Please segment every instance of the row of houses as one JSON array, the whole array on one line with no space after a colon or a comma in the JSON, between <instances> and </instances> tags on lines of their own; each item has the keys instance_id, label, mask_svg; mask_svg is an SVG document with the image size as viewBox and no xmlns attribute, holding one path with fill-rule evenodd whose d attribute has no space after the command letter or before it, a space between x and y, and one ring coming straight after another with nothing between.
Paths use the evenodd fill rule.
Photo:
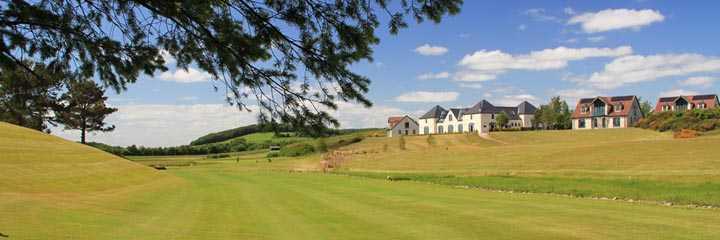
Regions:
<instances>
[{"instance_id":1,"label":"row of houses","mask_svg":"<svg viewBox=\"0 0 720 240\"><path fill-rule=\"evenodd\" d=\"M452 108L446 109L437 105L421 116L417 121L408 116L394 117L388 117L388 137L403 135L453 133L472 132L482 133L491 131L498 126L494 118L503 111L509 116L510 120L506 127L525 128L533 127L531 121L535 114L537 108L525 100L515 107L495 106L486 100L482 100L469 108ZM581 129L627 128L644 117L638 98L632 94L627 96L616 96L585 98L579 100L572 115L572 129ZM720 106L717 94L665 97L659 98L653 112L671 111L685 109L700 109L715 108Z\"/></svg>"}]
</instances>

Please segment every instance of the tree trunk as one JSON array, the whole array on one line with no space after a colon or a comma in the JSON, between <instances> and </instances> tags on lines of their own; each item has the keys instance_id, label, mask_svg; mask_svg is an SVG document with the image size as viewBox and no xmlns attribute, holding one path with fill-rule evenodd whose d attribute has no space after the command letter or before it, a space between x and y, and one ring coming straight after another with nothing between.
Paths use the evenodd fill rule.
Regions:
<instances>
[{"instance_id":1,"label":"tree trunk","mask_svg":"<svg viewBox=\"0 0 720 240\"><path fill-rule=\"evenodd\" d=\"M85 136L86 138L86 128L83 124L81 131L81 143L84 144L86 143Z\"/></svg>"}]
</instances>

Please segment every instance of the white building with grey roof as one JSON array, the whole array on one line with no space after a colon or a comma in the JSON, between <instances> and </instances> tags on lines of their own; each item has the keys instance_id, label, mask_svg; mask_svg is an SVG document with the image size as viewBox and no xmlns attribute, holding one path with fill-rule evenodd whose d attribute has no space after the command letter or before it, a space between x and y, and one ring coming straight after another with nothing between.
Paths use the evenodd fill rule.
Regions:
<instances>
[{"instance_id":1,"label":"white building with grey roof","mask_svg":"<svg viewBox=\"0 0 720 240\"><path fill-rule=\"evenodd\" d=\"M433 134L446 133L469 132L488 132L497 126L495 119L497 115L504 111L509 116L510 120L506 127L525 128L533 127L531 121L536 111L536 107L525 100L516 107L505 107L495 106L486 100L482 100L470 108L452 108L446 109L438 105L434 107L419 118L419 122L420 134Z\"/></svg>"}]
</instances>

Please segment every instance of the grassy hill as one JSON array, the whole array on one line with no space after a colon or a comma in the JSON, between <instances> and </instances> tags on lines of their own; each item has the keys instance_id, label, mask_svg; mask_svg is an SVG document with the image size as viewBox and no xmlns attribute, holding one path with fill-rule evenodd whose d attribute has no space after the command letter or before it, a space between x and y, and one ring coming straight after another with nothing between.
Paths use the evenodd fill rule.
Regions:
<instances>
[{"instance_id":1,"label":"grassy hill","mask_svg":"<svg viewBox=\"0 0 720 240\"><path fill-rule=\"evenodd\" d=\"M0 122L0 168L2 172L0 176L0 191L6 193L10 192L17 193L66 193L92 191L101 191L143 184L171 176L152 169L115 156L94 148L66 140L59 137L5 123Z\"/></svg>"}]
</instances>

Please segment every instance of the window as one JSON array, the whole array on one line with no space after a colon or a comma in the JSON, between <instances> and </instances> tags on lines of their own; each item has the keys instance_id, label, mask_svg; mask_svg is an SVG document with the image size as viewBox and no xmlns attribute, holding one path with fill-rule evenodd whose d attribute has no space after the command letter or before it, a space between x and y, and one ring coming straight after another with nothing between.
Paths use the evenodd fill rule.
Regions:
<instances>
[{"instance_id":1,"label":"window","mask_svg":"<svg viewBox=\"0 0 720 240\"><path fill-rule=\"evenodd\" d=\"M427 123L427 119L425 119L425 123Z\"/></svg>"},{"instance_id":2,"label":"window","mask_svg":"<svg viewBox=\"0 0 720 240\"><path fill-rule=\"evenodd\" d=\"M705 109L706 108L706 104L705 103L701 103L699 104L698 105L698 109Z\"/></svg>"},{"instance_id":3,"label":"window","mask_svg":"<svg viewBox=\"0 0 720 240\"><path fill-rule=\"evenodd\" d=\"M662 110L664 111L669 110L670 106L667 104L666 104L662 106Z\"/></svg>"},{"instance_id":4,"label":"window","mask_svg":"<svg viewBox=\"0 0 720 240\"><path fill-rule=\"evenodd\" d=\"M425 126L423 130L424 134L429 134L429 127L427 126Z\"/></svg>"},{"instance_id":5,"label":"window","mask_svg":"<svg viewBox=\"0 0 720 240\"><path fill-rule=\"evenodd\" d=\"M461 132L462 134L463 130L463 125L462 124L458 124L458 132Z\"/></svg>"},{"instance_id":6,"label":"window","mask_svg":"<svg viewBox=\"0 0 720 240\"><path fill-rule=\"evenodd\" d=\"M470 115L470 119L472 120L473 119L473 115Z\"/></svg>"},{"instance_id":7,"label":"window","mask_svg":"<svg viewBox=\"0 0 720 240\"><path fill-rule=\"evenodd\" d=\"M453 121L453 118L451 114L448 114L448 119L449 121Z\"/></svg>"},{"instance_id":8,"label":"window","mask_svg":"<svg viewBox=\"0 0 720 240\"><path fill-rule=\"evenodd\" d=\"M404 126L405 124L405 128L409 128L410 126L409 122L405 122Z\"/></svg>"},{"instance_id":9,"label":"window","mask_svg":"<svg viewBox=\"0 0 720 240\"><path fill-rule=\"evenodd\" d=\"M444 130L443 126L438 126L438 133L443 133L444 131Z\"/></svg>"},{"instance_id":10,"label":"window","mask_svg":"<svg viewBox=\"0 0 720 240\"><path fill-rule=\"evenodd\" d=\"M491 114L491 119L494 119L494 114Z\"/></svg>"},{"instance_id":11,"label":"window","mask_svg":"<svg viewBox=\"0 0 720 240\"><path fill-rule=\"evenodd\" d=\"M405 130L405 135L408 135L408 130Z\"/></svg>"},{"instance_id":12,"label":"window","mask_svg":"<svg viewBox=\"0 0 720 240\"><path fill-rule=\"evenodd\" d=\"M616 104L615 107L615 112L620 112L622 109L622 105L620 104Z\"/></svg>"},{"instance_id":13,"label":"window","mask_svg":"<svg viewBox=\"0 0 720 240\"><path fill-rule=\"evenodd\" d=\"M448 128L448 133L453 133L454 131L454 126L453 125L449 125Z\"/></svg>"},{"instance_id":14,"label":"window","mask_svg":"<svg viewBox=\"0 0 720 240\"><path fill-rule=\"evenodd\" d=\"M585 128L585 119L579 119L578 122L578 128Z\"/></svg>"},{"instance_id":15,"label":"window","mask_svg":"<svg viewBox=\"0 0 720 240\"><path fill-rule=\"evenodd\" d=\"M402 130L398 130L398 134L402 134Z\"/></svg>"},{"instance_id":16,"label":"window","mask_svg":"<svg viewBox=\"0 0 720 240\"><path fill-rule=\"evenodd\" d=\"M581 114L586 114L587 110L587 108L583 106L582 108L581 106Z\"/></svg>"},{"instance_id":17,"label":"window","mask_svg":"<svg viewBox=\"0 0 720 240\"><path fill-rule=\"evenodd\" d=\"M615 117L614 119L613 117L613 126L616 127L620 127L620 119L619 117Z\"/></svg>"},{"instance_id":18,"label":"window","mask_svg":"<svg viewBox=\"0 0 720 240\"><path fill-rule=\"evenodd\" d=\"M416 134L416 130L412 130L412 133L413 135Z\"/></svg>"}]
</instances>

